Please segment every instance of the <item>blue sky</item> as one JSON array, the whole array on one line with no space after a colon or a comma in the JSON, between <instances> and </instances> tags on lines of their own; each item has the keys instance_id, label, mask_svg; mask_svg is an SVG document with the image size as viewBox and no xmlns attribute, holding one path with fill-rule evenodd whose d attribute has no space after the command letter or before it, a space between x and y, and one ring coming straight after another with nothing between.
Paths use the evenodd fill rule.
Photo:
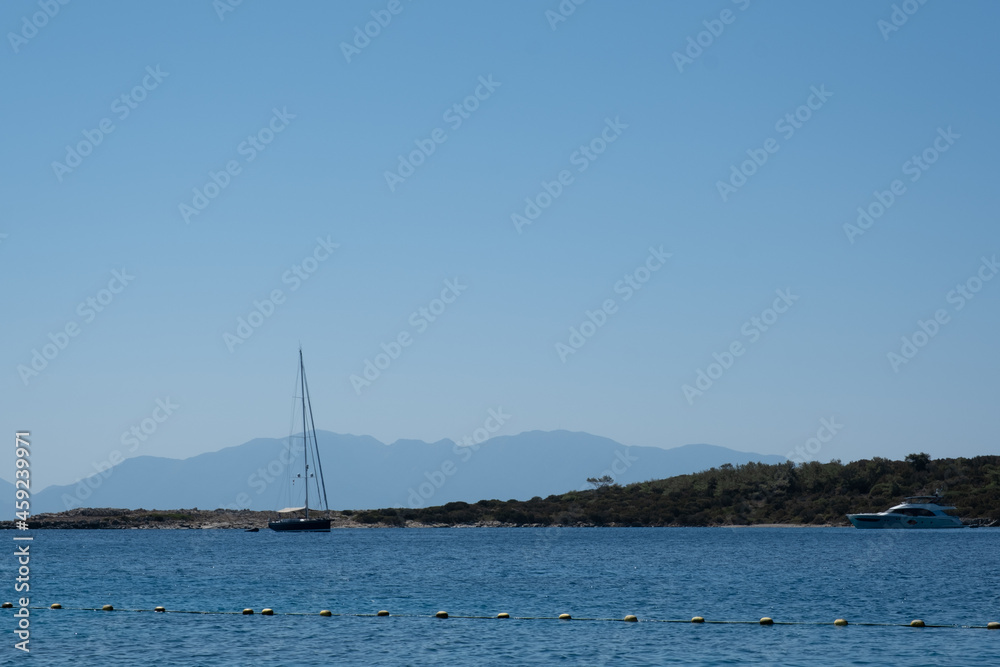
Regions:
<instances>
[{"instance_id":1,"label":"blue sky","mask_svg":"<svg viewBox=\"0 0 1000 667\"><path fill-rule=\"evenodd\" d=\"M318 428L392 440L458 438L473 433L497 406L512 416L503 434L536 429L580 429L633 445L675 446L703 442L764 453L844 460L927 451L936 457L996 453L1000 280L990 282L997 253L998 53L993 34L1000 12L995 3L788 2L615 3L590 0L556 23L559 2L245 2L221 12L222 2L54 4L43 18L44 3L17 0L0 6L5 160L0 163L0 252L5 318L0 400L3 430L31 430L35 484L73 483L114 452L182 458L264 436L287 436L298 345L304 348ZM145 440L130 450L121 435L145 422ZM529 198L545 206L530 224L517 224ZM393 358L378 355L401 335L410 342ZM859 206L877 213L866 229L855 229ZM387 15L366 43L354 30ZM610 299L602 327L582 324ZM361 384L367 362L384 366L370 385ZM260 324L238 344L239 317Z\"/></svg>"}]
</instances>

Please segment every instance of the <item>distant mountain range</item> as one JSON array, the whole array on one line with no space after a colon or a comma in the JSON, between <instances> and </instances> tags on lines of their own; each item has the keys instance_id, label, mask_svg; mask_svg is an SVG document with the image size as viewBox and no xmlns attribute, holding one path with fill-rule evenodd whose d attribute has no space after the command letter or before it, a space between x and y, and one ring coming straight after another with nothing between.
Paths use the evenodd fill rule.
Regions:
<instances>
[{"instance_id":1,"label":"distant mountain range","mask_svg":"<svg viewBox=\"0 0 1000 667\"><path fill-rule=\"evenodd\" d=\"M317 432L331 509L365 509L391 507L420 508L455 501L473 502L481 499L522 500L589 487L586 478L610 475L619 484L664 478L730 464L784 462L783 456L753 454L705 444L694 444L670 449L630 446L586 433L562 431L531 431L512 436L494 437L477 446L457 445L449 439L433 443L403 439L387 446L372 437ZM146 456L131 458L110 469L73 485L48 487L32 495L32 513L57 512L78 507L113 507L131 509L221 508L267 510L303 504L288 481L291 473L301 471L301 436L288 439L255 439L244 444L181 460ZM12 484L0 480L0 495L13 496Z\"/></svg>"}]
</instances>

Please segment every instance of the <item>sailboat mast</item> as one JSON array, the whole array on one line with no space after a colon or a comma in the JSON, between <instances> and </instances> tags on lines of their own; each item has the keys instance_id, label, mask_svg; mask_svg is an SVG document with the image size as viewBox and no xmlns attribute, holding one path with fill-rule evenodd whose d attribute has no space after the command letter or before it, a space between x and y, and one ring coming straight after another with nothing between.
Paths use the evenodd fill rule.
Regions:
<instances>
[{"instance_id":1,"label":"sailboat mast","mask_svg":"<svg viewBox=\"0 0 1000 667\"><path fill-rule=\"evenodd\" d=\"M305 377L303 357L301 347L299 351L300 361L300 371L302 398L302 417L304 445L304 459L305 475L304 479L305 485L305 518L309 519L309 511L308 480L309 476L308 453L309 446L306 418Z\"/></svg>"},{"instance_id":2,"label":"sailboat mast","mask_svg":"<svg viewBox=\"0 0 1000 667\"><path fill-rule=\"evenodd\" d=\"M318 438L317 438L311 403L308 392L308 383L307 379L305 383L306 389L306 400L308 404L308 411L311 430L313 434L313 440L316 447L315 454L315 460L317 471L317 495L321 494L324 510L329 511L329 505L325 485L321 460L318 447Z\"/></svg>"}]
</instances>

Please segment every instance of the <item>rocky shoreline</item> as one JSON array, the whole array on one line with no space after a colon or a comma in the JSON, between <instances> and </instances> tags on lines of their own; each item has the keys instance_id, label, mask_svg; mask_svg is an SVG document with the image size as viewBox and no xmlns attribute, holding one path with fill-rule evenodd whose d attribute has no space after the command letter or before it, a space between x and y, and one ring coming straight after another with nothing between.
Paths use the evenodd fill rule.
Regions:
<instances>
[{"instance_id":1,"label":"rocky shoreline","mask_svg":"<svg viewBox=\"0 0 1000 667\"><path fill-rule=\"evenodd\" d=\"M44 513L29 517L28 529L241 529L266 528L268 520L276 519L276 514L272 512L185 509L171 510L134 510L111 508L80 508L57 513ZM0 528L16 528L13 521L0 522Z\"/></svg>"},{"instance_id":2,"label":"rocky shoreline","mask_svg":"<svg viewBox=\"0 0 1000 667\"><path fill-rule=\"evenodd\" d=\"M277 513L246 510L204 510L196 509L159 510L104 508L81 508L58 513L45 513L30 517L28 521L28 529L216 529L239 530L266 529L268 521L278 518ZM331 528L386 528L400 526L386 523L365 523L354 520L345 513L330 511ZM492 527L515 526L498 522L478 522L464 527ZM447 524L426 524L409 521L406 527L447 527ZM16 529L15 521L0 521L0 529Z\"/></svg>"},{"instance_id":3,"label":"rocky shoreline","mask_svg":"<svg viewBox=\"0 0 1000 667\"><path fill-rule=\"evenodd\" d=\"M47 513L29 517L28 529L209 529L240 530L267 529L268 521L278 518L276 512L186 509L172 510L134 510L111 508L81 508L58 513ZM595 523L583 521L552 523L517 523L492 520L477 520L461 522L418 521L410 519L403 521L374 521L369 512L331 511L329 515L332 529L361 528L484 528L507 527L536 528L559 527L577 528L596 527ZM753 524L717 524L709 526L698 526L694 524L661 524L661 527L763 528L845 527L845 524L830 524L757 523ZM0 529L16 529L15 521L0 521ZM982 520L981 527L998 526L998 521ZM606 527L629 526L612 522L600 525Z\"/></svg>"},{"instance_id":4,"label":"rocky shoreline","mask_svg":"<svg viewBox=\"0 0 1000 667\"><path fill-rule=\"evenodd\" d=\"M102 508L81 508L58 513L45 513L30 517L28 523L29 529L214 529L239 530L266 529L269 520L277 518L276 513L246 510L204 510L196 509L160 510ZM407 521L403 527L397 523L363 522L352 519L353 512L344 513L332 511L328 514L332 520L331 528L436 528L443 527L466 528L514 527L544 528L553 525L540 523L528 524L506 523L498 521L481 521L457 524ZM595 527L594 523L574 522L559 527ZM0 521L0 529L14 529L17 525L12 521ZM768 524L768 527L805 527L793 524Z\"/></svg>"}]
</instances>

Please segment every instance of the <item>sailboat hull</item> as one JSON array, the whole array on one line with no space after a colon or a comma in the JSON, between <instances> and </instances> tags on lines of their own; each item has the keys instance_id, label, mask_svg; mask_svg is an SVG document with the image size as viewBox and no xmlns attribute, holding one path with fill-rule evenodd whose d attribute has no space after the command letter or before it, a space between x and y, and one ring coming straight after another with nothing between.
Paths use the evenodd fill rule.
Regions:
<instances>
[{"instance_id":1,"label":"sailboat hull","mask_svg":"<svg viewBox=\"0 0 1000 667\"><path fill-rule=\"evenodd\" d=\"M276 531L315 532L330 532L331 528L331 520L311 518L307 519L301 518L291 518L272 521L268 523L269 528Z\"/></svg>"}]
</instances>

